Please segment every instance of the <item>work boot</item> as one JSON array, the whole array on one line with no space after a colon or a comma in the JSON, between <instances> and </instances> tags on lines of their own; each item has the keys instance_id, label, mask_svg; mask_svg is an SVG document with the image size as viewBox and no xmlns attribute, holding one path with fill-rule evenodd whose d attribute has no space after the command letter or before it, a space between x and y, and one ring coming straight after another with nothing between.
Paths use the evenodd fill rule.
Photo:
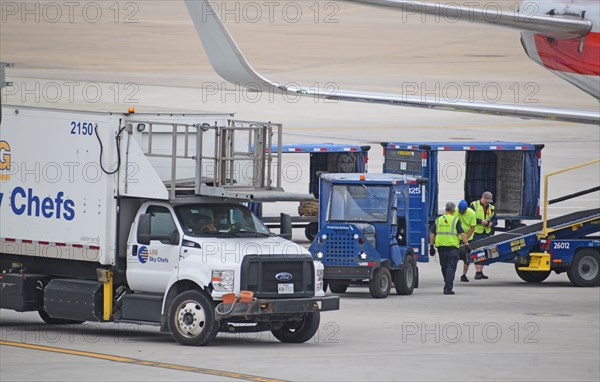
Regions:
<instances>
[{"instance_id":1,"label":"work boot","mask_svg":"<svg viewBox=\"0 0 600 382\"><path fill-rule=\"evenodd\" d=\"M488 276L484 275L483 272L476 272L475 279L478 280L484 279L488 279Z\"/></svg>"},{"instance_id":2,"label":"work boot","mask_svg":"<svg viewBox=\"0 0 600 382\"><path fill-rule=\"evenodd\" d=\"M448 290L444 289L444 295L454 295L455 293L454 291L450 290Z\"/></svg>"},{"instance_id":3,"label":"work boot","mask_svg":"<svg viewBox=\"0 0 600 382\"><path fill-rule=\"evenodd\" d=\"M469 280L466 275L462 275L460 279L461 282L469 282Z\"/></svg>"}]
</instances>

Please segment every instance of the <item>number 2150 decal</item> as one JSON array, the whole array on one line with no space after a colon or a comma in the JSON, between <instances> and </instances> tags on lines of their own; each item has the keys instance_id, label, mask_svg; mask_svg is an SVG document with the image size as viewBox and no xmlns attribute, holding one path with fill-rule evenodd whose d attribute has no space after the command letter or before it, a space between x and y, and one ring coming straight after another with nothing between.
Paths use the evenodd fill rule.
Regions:
<instances>
[{"instance_id":1,"label":"number 2150 decal","mask_svg":"<svg viewBox=\"0 0 600 382\"><path fill-rule=\"evenodd\" d=\"M88 135L90 136L94 134L94 124L90 122L78 122L72 121L71 123L70 121L71 130L70 134L73 135Z\"/></svg>"}]
</instances>

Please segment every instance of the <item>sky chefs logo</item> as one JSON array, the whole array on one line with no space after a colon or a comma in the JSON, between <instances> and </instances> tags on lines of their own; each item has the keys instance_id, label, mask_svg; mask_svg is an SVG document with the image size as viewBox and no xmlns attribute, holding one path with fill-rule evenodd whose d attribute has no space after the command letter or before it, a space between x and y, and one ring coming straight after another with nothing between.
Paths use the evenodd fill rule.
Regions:
<instances>
[{"instance_id":1,"label":"sky chefs logo","mask_svg":"<svg viewBox=\"0 0 600 382\"><path fill-rule=\"evenodd\" d=\"M10 180L10 174L5 174L4 171L6 170L10 170L11 164L11 147L7 141L0 141L0 181L6 181Z\"/></svg>"},{"instance_id":2,"label":"sky chefs logo","mask_svg":"<svg viewBox=\"0 0 600 382\"><path fill-rule=\"evenodd\" d=\"M142 246L138 249L137 256L138 259L141 264L150 263L169 263L169 258L159 257L158 254L159 253L157 249L150 249L146 246Z\"/></svg>"},{"instance_id":3,"label":"sky chefs logo","mask_svg":"<svg viewBox=\"0 0 600 382\"><path fill-rule=\"evenodd\" d=\"M57 192L55 196L45 196L37 195L32 188L25 189L21 187L15 187L7 198L9 198L10 209L16 216L26 215L32 217L40 217L48 219L53 219L70 221L75 218L75 201L65 197L64 191ZM4 197L4 193L0 191L0 206L3 206Z\"/></svg>"},{"instance_id":4,"label":"sky chefs logo","mask_svg":"<svg viewBox=\"0 0 600 382\"><path fill-rule=\"evenodd\" d=\"M147 247L145 246L141 246L138 251L138 252L137 256L139 261L143 264L147 262L149 257L149 252Z\"/></svg>"}]
</instances>

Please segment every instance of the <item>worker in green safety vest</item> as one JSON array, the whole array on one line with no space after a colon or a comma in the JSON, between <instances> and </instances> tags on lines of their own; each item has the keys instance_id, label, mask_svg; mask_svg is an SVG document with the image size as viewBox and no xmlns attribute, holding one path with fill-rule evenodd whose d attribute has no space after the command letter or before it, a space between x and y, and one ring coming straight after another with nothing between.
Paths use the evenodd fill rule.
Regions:
<instances>
[{"instance_id":1,"label":"worker in green safety vest","mask_svg":"<svg viewBox=\"0 0 600 382\"><path fill-rule=\"evenodd\" d=\"M459 247L460 245L459 236L470 253L470 248L468 244L468 240L461 225L458 217L454 216L456 208L455 203L447 202L445 210L445 214L437 218L430 230L430 255L434 256L436 252L436 246L439 254L441 269L444 280L444 286L443 293L446 295L454 295L453 286L454 279L459 257Z\"/></svg>"},{"instance_id":2,"label":"worker in green safety vest","mask_svg":"<svg viewBox=\"0 0 600 382\"><path fill-rule=\"evenodd\" d=\"M489 191L485 191L482 195L480 199L471 203L470 208L474 210L476 215L476 225L472 242L484 239L493 235L493 229L497 224L497 218L495 212L495 208L493 204L493 194ZM489 277L483 274L483 265L475 264L476 271L475 278L476 280L485 279Z\"/></svg>"},{"instance_id":3,"label":"worker in green safety vest","mask_svg":"<svg viewBox=\"0 0 600 382\"><path fill-rule=\"evenodd\" d=\"M474 238L474 234L477 223L476 218L476 214L474 210L468 207L468 203L464 200L461 200L458 205L458 209L455 213L454 216L458 217L462 227L470 244ZM469 279L467 278L467 274L469 266L468 252L462 251L460 254L460 258L463 262L463 273L461 277L461 282L469 282Z\"/></svg>"}]
</instances>

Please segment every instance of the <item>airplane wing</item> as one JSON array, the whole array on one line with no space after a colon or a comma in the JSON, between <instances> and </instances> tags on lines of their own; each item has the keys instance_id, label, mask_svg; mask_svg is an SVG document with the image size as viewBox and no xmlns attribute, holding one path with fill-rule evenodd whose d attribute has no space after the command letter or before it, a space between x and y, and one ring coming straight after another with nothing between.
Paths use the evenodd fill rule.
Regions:
<instances>
[{"instance_id":1,"label":"airplane wing","mask_svg":"<svg viewBox=\"0 0 600 382\"><path fill-rule=\"evenodd\" d=\"M549 37L564 39L578 38L587 34L593 29L592 21L582 19L581 15L572 14L567 9L555 10L551 15L537 16L538 9L534 4L528 5L524 3L523 13L517 12L503 11L499 8L489 7L482 9L471 7L462 7L449 4L431 3L401 0L347 0L345 1L398 9L408 15L420 13L433 15L454 21L464 21L491 24L539 34Z\"/></svg>"},{"instance_id":2,"label":"airplane wing","mask_svg":"<svg viewBox=\"0 0 600 382\"><path fill-rule=\"evenodd\" d=\"M186 5L208 57L214 69L222 78L231 83L245 88L251 91L259 91L285 95L302 96L309 96L321 99L373 103L425 108L450 111L457 111L532 119L539 119L572 122L585 124L600 125L600 113L593 111L534 107L514 104L502 104L481 102L459 101L431 101L421 97L398 94L390 94L327 89L304 88L297 85L289 85L274 82L264 77L255 71L244 56L217 14L209 0L185 0Z\"/></svg>"}]
</instances>

